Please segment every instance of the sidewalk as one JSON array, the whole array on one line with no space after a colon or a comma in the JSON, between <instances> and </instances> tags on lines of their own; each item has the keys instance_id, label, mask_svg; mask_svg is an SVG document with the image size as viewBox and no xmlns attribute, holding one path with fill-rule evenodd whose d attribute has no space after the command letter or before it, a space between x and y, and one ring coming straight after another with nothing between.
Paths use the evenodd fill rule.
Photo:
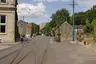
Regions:
<instances>
[{"instance_id":1,"label":"sidewalk","mask_svg":"<svg viewBox=\"0 0 96 64\"><path fill-rule=\"evenodd\" d=\"M92 44L88 44L84 45L84 42L71 41L69 42L72 44L79 44L88 49L94 52L96 52L96 43Z\"/></svg>"},{"instance_id":2,"label":"sidewalk","mask_svg":"<svg viewBox=\"0 0 96 64\"><path fill-rule=\"evenodd\" d=\"M11 47L15 45L21 44L19 43L21 42L17 42L13 43L0 43L0 51Z\"/></svg>"},{"instance_id":3,"label":"sidewalk","mask_svg":"<svg viewBox=\"0 0 96 64\"><path fill-rule=\"evenodd\" d=\"M51 42L50 45L51 46L49 46L44 58L43 64L96 64L96 54L86 48L84 48L84 47L80 45L75 43L76 44L72 44L75 42L71 43L67 41L62 42L58 43L50 41Z\"/></svg>"}]
</instances>

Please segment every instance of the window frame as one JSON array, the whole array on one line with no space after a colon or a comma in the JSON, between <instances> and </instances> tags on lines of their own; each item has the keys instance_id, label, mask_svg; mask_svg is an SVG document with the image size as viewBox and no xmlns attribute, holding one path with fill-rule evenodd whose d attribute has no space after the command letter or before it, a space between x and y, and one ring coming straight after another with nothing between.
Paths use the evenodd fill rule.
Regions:
<instances>
[{"instance_id":1,"label":"window frame","mask_svg":"<svg viewBox=\"0 0 96 64\"><path fill-rule=\"evenodd\" d=\"M0 19L1 19L0 21L1 25L2 24L5 24L6 22L6 15L0 15ZM2 22L2 19L1 17L4 16L5 22L4 23L1 23Z\"/></svg>"},{"instance_id":2,"label":"window frame","mask_svg":"<svg viewBox=\"0 0 96 64\"><path fill-rule=\"evenodd\" d=\"M1 25L5 26L5 32L1 32L1 31L0 29L0 34L6 34L6 29L7 29L6 25L7 21L7 16L5 15L0 15L1 16L5 16L5 23L1 23L0 21L0 26L3 26Z\"/></svg>"},{"instance_id":3,"label":"window frame","mask_svg":"<svg viewBox=\"0 0 96 64\"><path fill-rule=\"evenodd\" d=\"M5 31L4 29L5 32L2 32L1 31L1 30L0 31L0 33L7 33L6 32L6 25L1 25L0 26L0 30L1 28L1 26L4 26L5 27Z\"/></svg>"},{"instance_id":4,"label":"window frame","mask_svg":"<svg viewBox=\"0 0 96 64\"><path fill-rule=\"evenodd\" d=\"M1 2L1 0L0 0L0 4L7 4L7 1L7 0L6 1L6 2Z\"/></svg>"}]
</instances>

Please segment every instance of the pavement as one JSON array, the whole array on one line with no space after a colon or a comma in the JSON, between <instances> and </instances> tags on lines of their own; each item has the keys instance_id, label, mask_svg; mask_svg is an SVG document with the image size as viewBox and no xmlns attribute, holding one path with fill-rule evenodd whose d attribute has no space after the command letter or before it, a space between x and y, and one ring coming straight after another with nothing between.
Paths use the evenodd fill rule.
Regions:
<instances>
[{"instance_id":1,"label":"pavement","mask_svg":"<svg viewBox=\"0 0 96 64\"><path fill-rule=\"evenodd\" d=\"M20 45L20 44L16 46L14 46L11 48L1 51L0 52L0 64L41 64L44 58L45 53L50 40L50 38L48 37L42 36L38 36L31 39L31 40Z\"/></svg>"},{"instance_id":2,"label":"pavement","mask_svg":"<svg viewBox=\"0 0 96 64\"><path fill-rule=\"evenodd\" d=\"M17 45L21 43L19 42L16 42L12 43L0 43L0 51L11 47L15 45Z\"/></svg>"},{"instance_id":3,"label":"pavement","mask_svg":"<svg viewBox=\"0 0 96 64\"><path fill-rule=\"evenodd\" d=\"M88 49L84 47L86 46L83 46L75 42L74 44L74 42L64 41L59 43L55 42L51 39L50 40L50 44L45 55L44 59L42 64L96 64L96 53L91 51L91 50Z\"/></svg>"},{"instance_id":4,"label":"pavement","mask_svg":"<svg viewBox=\"0 0 96 64\"><path fill-rule=\"evenodd\" d=\"M7 43L3 42L5 43L0 43L0 51L10 48L17 45L21 44L21 42L19 41L17 42L11 43Z\"/></svg>"},{"instance_id":5,"label":"pavement","mask_svg":"<svg viewBox=\"0 0 96 64\"><path fill-rule=\"evenodd\" d=\"M72 44L77 44L81 45L86 48L96 53L96 43L92 43L84 45L84 42L72 41L69 42Z\"/></svg>"}]
</instances>

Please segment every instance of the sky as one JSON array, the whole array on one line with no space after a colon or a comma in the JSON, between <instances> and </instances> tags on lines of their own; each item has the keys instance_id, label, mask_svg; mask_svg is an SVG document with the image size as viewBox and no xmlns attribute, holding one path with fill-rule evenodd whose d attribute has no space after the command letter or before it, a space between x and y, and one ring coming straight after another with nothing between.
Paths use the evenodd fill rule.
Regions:
<instances>
[{"instance_id":1,"label":"sky","mask_svg":"<svg viewBox=\"0 0 96 64\"><path fill-rule=\"evenodd\" d=\"M18 0L18 4L17 8L19 19L19 20L23 20L23 18L24 16L24 20L27 22L33 22L39 24L43 22L47 22L51 20L51 18L50 18L53 13L54 13L59 9L65 8L66 9L69 11L70 15L72 15L72 6L69 4L72 4L72 0ZM89 9L94 5L96 4L96 0L75 0L75 2L77 5L75 7L75 12L80 12L85 11Z\"/></svg>"}]
</instances>

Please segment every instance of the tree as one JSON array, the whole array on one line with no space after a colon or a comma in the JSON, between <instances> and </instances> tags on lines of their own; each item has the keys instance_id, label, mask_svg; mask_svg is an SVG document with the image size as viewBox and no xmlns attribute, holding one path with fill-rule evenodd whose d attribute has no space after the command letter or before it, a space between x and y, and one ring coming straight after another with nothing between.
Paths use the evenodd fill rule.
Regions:
<instances>
[{"instance_id":1,"label":"tree","mask_svg":"<svg viewBox=\"0 0 96 64\"><path fill-rule=\"evenodd\" d=\"M91 22L88 20L86 20L86 25L84 29L84 32L87 33L92 33L94 30L94 28L92 24L88 22Z\"/></svg>"},{"instance_id":2,"label":"tree","mask_svg":"<svg viewBox=\"0 0 96 64\"><path fill-rule=\"evenodd\" d=\"M36 33L39 32L39 25L38 25L34 23L32 23L33 27L32 28L32 33Z\"/></svg>"},{"instance_id":3,"label":"tree","mask_svg":"<svg viewBox=\"0 0 96 64\"><path fill-rule=\"evenodd\" d=\"M93 38L96 42L96 20L94 19L91 24L92 24L92 25L94 28L93 34Z\"/></svg>"},{"instance_id":4,"label":"tree","mask_svg":"<svg viewBox=\"0 0 96 64\"><path fill-rule=\"evenodd\" d=\"M60 9L62 10L57 10L56 13L52 14L51 18L52 20L48 23L46 25L44 29L46 33L51 33L53 27L57 27L55 26L60 25L63 23L67 20L68 22L70 19L70 18L68 10L64 9Z\"/></svg>"},{"instance_id":5,"label":"tree","mask_svg":"<svg viewBox=\"0 0 96 64\"><path fill-rule=\"evenodd\" d=\"M75 18L75 25L85 25L86 23L86 17L85 12L78 12L80 13L76 13L74 14Z\"/></svg>"},{"instance_id":6,"label":"tree","mask_svg":"<svg viewBox=\"0 0 96 64\"><path fill-rule=\"evenodd\" d=\"M96 26L96 19L94 19L91 24L92 24L92 25L94 28L95 30Z\"/></svg>"},{"instance_id":7,"label":"tree","mask_svg":"<svg viewBox=\"0 0 96 64\"><path fill-rule=\"evenodd\" d=\"M92 8L84 12L79 12L74 14L75 18L75 25L81 25L79 24L83 25L86 25L86 20L88 19L90 24L91 23L92 23L93 20L96 19L96 6L95 4Z\"/></svg>"},{"instance_id":8,"label":"tree","mask_svg":"<svg viewBox=\"0 0 96 64\"><path fill-rule=\"evenodd\" d=\"M64 9L60 9L62 10L57 10L55 14L52 14L51 19L52 17L52 21L51 22L53 26L51 27L55 27L57 24L61 24L60 25L66 21L67 19L68 23L70 18L68 10Z\"/></svg>"},{"instance_id":9,"label":"tree","mask_svg":"<svg viewBox=\"0 0 96 64\"><path fill-rule=\"evenodd\" d=\"M50 27L51 23L50 22L46 24L45 29L45 33L51 33L52 27L51 25Z\"/></svg>"},{"instance_id":10,"label":"tree","mask_svg":"<svg viewBox=\"0 0 96 64\"><path fill-rule=\"evenodd\" d=\"M91 22L90 23L95 19L96 19L96 6L95 4L92 8L87 11L86 12L87 19Z\"/></svg>"}]
</instances>

